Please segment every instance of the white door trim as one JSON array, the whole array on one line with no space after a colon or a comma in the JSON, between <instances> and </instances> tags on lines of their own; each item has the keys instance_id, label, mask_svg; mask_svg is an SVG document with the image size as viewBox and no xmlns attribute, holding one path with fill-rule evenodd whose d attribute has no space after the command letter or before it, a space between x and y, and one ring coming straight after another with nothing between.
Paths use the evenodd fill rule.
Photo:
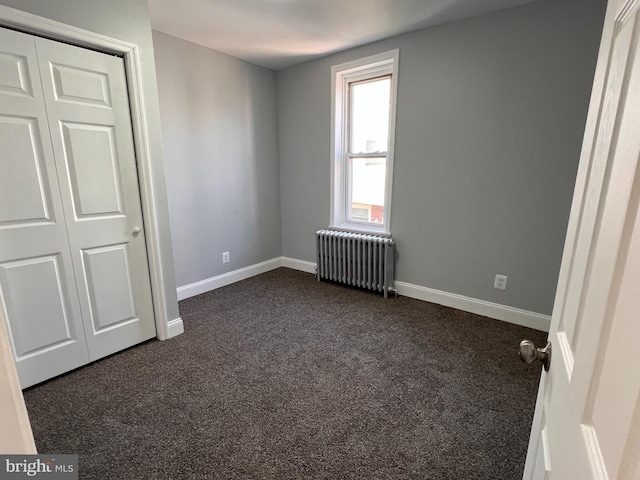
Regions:
<instances>
[{"instance_id":1,"label":"white door trim","mask_svg":"<svg viewBox=\"0 0 640 480\"><path fill-rule=\"evenodd\" d=\"M0 5L0 26L12 28L25 32L72 44L122 56L124 59L131 112L136 158L138 169L141 199L147 244L147 254L149 266L157 339L164 340L170 338L168 323L169 322L164 289L164 274L160 258L160 234L155 206L156 200L152 180L152 160L150 154L146 115L143 100L140 56L137 45L15 9Z\"/></svg>"}]
</instances>

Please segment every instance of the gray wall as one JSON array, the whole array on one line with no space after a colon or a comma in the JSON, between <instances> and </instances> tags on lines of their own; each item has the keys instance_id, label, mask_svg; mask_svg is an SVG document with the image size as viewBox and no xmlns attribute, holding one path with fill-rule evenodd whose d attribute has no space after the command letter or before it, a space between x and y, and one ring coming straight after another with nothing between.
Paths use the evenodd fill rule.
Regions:
<instances>
[{"instance_id":1,"label":"gray wall","mask_svg":"<svg viewBox=\"0 0 640 480\"><path fill-rule=\"evenodd\" d=\"M0 0L0 4L94 32L129 42L138 46L142 66L143 98L149 138L149 150L152 160L151 176L156 202L155 207L159 233L159 259L162 266L164 299L169 320L179 318L174 271L173 258L166 195L164 167L160 129L160 121L150 22L149 18L147 0L45 0Z\"/></svg>"},{"instance_id":2,"label":"gray wall","mask_svg":"<svg viewBox=\"0 0 640 480\"><path fill-rule=\"evenodd\" d=\"M331 65L396 48L400 49L394 179L391 228L398 247L397 280L544 314L551 314L605 8L605 0L540 0L519 7L412 33L278 71L278 84L283 255L314 262L314 231L329 224ZM493 289L495 273L509 275L507 291Z\"/></svg>"},{"instance_id":3,"label":"gray wall","mask_svg":"<svg viewBox=\"0 0 640 480\"><path fill-rule=\"evenodd\" d=\"M162 33L153 32L160 100L170 214L173 239L177 285L183 286L277 257L282 256L280 213L276 84L275 72ZM229 250L231 261L223 265L221 253Z\"/></svg>"}]
</instances>

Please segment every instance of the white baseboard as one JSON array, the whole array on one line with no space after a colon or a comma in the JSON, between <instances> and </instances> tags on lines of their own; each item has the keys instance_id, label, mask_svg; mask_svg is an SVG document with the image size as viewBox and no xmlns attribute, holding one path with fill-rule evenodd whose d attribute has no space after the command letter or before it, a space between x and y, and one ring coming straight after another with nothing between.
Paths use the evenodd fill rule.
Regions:
<instances>
[{"instance_id":1,"label":"white baseboard","mask_svg":"<svg viewBox=\"0 0 640 480\"><path fill-rule=\"evenodd\" d=\"M551 320L550 316L460 295L399 281L395 281L395 286L399 294L412 298L442 305L460 310L535 329L548 332ZM177 288L178 300L182 300L197 295L225 286L280 267L285 267L309 273L315 273L316 263L287 257L279 257L270 260ZM179 318L169 322L169 338L178 335L184 331L182 320Z\"/></svg>"},{"instance_id":2,"label":"white baseboard","mask_svg":"<svg viewBox=\"0 0 640 480\"><path fill-rule=\"evenodd\" d=\"M486 301L416 285L399 281L395 281L395 286L399 294L409 297L442 305L464 311L485 316L499 320L539 330L549 332L551 317L549 316Z\"/></svg>"},{"instance_id":3,"label":"white baseboard","mask_svg":"<svg viewBox=\"0 0 640 480\"><path fill-rule=\"evenodd\" d=\"M233 271L197 282L177 288L177 292L178 300L182 300L231 284L274 269L281 267L283 257L280 257L256 264Z\"/></svg>"},{"instance_id":4,"label":"white baseboard","mask_svg":"<svg viewBox=\"0 0 640 480\"><path fill-rule=\"evenodd\" d=\"M184 333L184 325L182 319L179 317L175 319L168 322L168 338L174 337Z\"/></svg>"},{"instance_id":5,"label":"white baseboard","mask_svg":"<svg viewBox=\"0 0 640 480\"><path fill-rule=\"evenodd\" d=\"M282 257L282 266L285 267L305 272L315 274L316 272L316 263L312 262L295 259L287 257Z\"/></svg>"},{"instance_id":6,"label":"white baseboard","mask_svg":"<svg viewBox=\"0 0 640 480\"><path fill-rule=\"evenodd\" d=\"M551 317L533 312L447 292L398 281L394 281L398 294L412 298L442 305L464 311L485 316L510 323L548 332L550 327ZM315 274L316 263L283 257L283 266Z\"/></svg>"}]
</instances>

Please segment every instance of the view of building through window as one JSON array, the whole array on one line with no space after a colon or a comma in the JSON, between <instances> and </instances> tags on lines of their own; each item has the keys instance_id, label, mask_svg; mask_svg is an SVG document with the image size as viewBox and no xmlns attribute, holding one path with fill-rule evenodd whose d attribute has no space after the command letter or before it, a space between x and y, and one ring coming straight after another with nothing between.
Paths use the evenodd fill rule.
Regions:
<instances>
[{"instance_id":1,"label":"view of building through window","mask_svg":"<svg viewBox=\"0 0 640 480\"><path fill-rule=\"evenodd\" d=\"M391 77L388 75L378 78L349 84L349 121L350 130L349 137L350 199L350 209L349 220L379 223L384 223L384 212L389 126L391 87Z\"/></svg>"}]
</instances>

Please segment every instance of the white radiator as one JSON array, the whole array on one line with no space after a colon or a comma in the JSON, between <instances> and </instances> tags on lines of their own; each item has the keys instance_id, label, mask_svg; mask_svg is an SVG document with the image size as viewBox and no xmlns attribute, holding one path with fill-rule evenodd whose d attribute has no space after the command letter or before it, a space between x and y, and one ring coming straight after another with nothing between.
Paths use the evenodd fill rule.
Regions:
<instances>
[{"instance_id":1,"label":"white radiator","mask_svg":"<svg viewBox=\"0 0 640 480\"><path fill-rule=\"evenodd\" d=\"M394 242L390 237L386 237L329 230L321 230L316 232L317 242L317 279L338 282L383 293L387 299L389 292L396 293L393 287L394 267Z\"/></svg>"}]
</instances>

